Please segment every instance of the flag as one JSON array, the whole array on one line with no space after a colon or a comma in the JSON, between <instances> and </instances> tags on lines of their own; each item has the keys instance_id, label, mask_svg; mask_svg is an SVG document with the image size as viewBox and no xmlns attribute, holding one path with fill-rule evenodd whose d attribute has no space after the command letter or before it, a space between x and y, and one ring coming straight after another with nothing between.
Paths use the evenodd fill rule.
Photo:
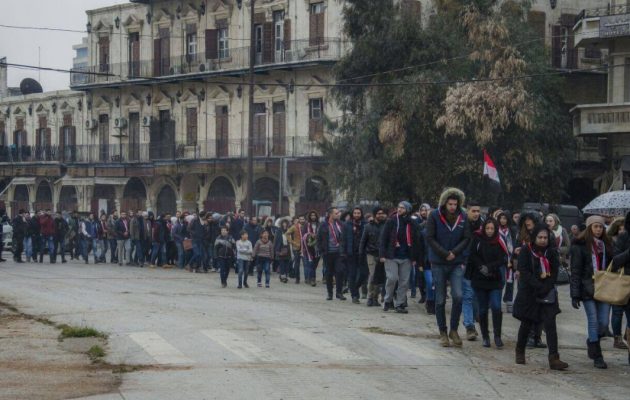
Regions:
<instances>
[{"instance_id":1,"label":"flag","mask_svg":"<svg viewBox=\"0 0 630 400\"><path fill-rule=\"evenodd\" d=\"M500 179L496 168L493 161L488 154L485 149L483 151L484 155L484 159L483 176L486 177L486 176L494 183L500 185Z\"/></svg>"}]
</instances>

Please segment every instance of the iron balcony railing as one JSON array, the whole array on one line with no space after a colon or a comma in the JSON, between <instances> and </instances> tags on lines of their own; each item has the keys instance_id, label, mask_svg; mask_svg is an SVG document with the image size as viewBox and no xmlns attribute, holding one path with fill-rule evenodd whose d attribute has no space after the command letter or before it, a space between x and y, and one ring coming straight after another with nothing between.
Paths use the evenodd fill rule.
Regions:
<instances>
[{"instance_id":1,"label":"iron balcony railing","mask_svg":"<svg viewBox=\"0 0 630 400\"><path fill-rule=\"evenodd\" d=\"M121 163L142 163L153 162L209 160L224 159L241 159L247 157L248 149L248 142L245 138L232 140L219 140L199 141L188 143L179 142L173 143L101 144L60 146L56 145L44 146L0 146L0 163L32 163L47 162L67 164L96 163L114 164ZM299 157L315 157L322 156L317 143L305 138L290 137L284 140L270 139L253 141L253 153L256 158Z\"/></svg>"},{"instance_id":2,"label":"iron balcony railing","mask_svg":"<svg viewBox=\"0 0 630 400\"><path fill-rule=\"evenodd\" d=\"M209 59L204 52L152 60L142 60L96 65L80 68L75 68L71 74L71 86L77 86L93 84L119 83L123 81L161 78L192 74L209 74L215 72L244 71L249 67L250 47L238 47L220 52L218 58ZM296 40L284 43L281 50L262 51L256 54L256 66L261 67L319 61L336 61L341 58L343 49L342 40L335 38L324 38L316 41L310 40Z\"/></svg>"},{"instance_id":3,"label":"iron balcony railing","mask_svg":"<svg viewBox=\"0 0 630 400\"><path fill-rule=\"evenodd\" d=\"M625 4L613 5L609 3L606 7L584 9L576 16L575 20L575 24L585 18L589 18L606 16L626 14L630 13L630 4Z\"/></svg>"}]
</instances>

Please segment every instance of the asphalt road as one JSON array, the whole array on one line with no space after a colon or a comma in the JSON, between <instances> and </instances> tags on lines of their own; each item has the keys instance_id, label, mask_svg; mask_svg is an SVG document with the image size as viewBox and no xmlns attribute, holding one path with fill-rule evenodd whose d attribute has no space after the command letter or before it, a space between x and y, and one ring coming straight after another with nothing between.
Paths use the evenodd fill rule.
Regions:
<instances>
[{"instance_id":1,"label":"asphalt road","mask_svg":"<svg viewBox=\"0 0 630 400\"><path fill-rule=\"evenodd\" d=\"M435 318L425 314L423 306L410 302L410 314L402 315L337 300L326 302L324 287L280 283L274 274L270 288L236 289L236 277L232 272L227 289L221 289L218 273L194 274L183 271L74 263L62 264L16 264L10 261L0 264L0 300L13 304L25 313L44 316L56 322L94 327L109 334L107 362L115 363L157 365L160 369L125 374L118 392L90 399L309 399L313 398L374 399L502 399L627 399L630 395L628 352L613 349L610 338L602 343L609 370L595 370L585 354L585 313L572 309L568 303L567 286L560 288L563 312L558 319L562 359L571 365L567 372L548 371L546 350L528 351L528 365L514 365L514 341L518 322L508 315L504 317L506 347L502 350L481 348L481 342L465 342L463 349L443 349L438 345Z\"/></svg>"}]
</instances>

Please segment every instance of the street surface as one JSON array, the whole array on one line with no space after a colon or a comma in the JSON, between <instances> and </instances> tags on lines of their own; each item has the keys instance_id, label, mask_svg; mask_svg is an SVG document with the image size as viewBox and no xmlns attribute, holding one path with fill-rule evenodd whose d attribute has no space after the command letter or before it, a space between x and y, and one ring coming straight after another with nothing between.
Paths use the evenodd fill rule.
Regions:
<instances>
[{"instance_id":1,"label":"street surface","mask_svg":"<svg viewBox=\"0 0 630 400\"><path fill-rule=\"evenodd\" d=\"M504 350L483 349L480 341L464 343L464 349L443 349L438 344L435 317L426 315L423 307L410 298L410 314L402 315L337 300L325 301L325 287L281 283L274 274L270 289L255 287L255 279L250 278L250 289L236 290L236 276L231 272L227 289L221 289L218 273L192 274L185 271L126 267L109 264L18 264L8 261L0 265L0 301L12 304L23 313L45 317L57 323L93 327L110 335L106 361L113 364L139 364L161 367L123 374L121 386L113 392L89 399L333 399L541 399L630 399L630 369L627 352L613 349L611 338L602 342L609 370L595 370L585 353L585 314L569 307L567 286L560 287L563 313L558 316L561 358L570 364L568 372L548 371L546 350L528 350L528 365L514 365L514 341L518 324L509 314L504 317ZM0 399L9 398L0 387Z\"/></svg>"}]
</instances>

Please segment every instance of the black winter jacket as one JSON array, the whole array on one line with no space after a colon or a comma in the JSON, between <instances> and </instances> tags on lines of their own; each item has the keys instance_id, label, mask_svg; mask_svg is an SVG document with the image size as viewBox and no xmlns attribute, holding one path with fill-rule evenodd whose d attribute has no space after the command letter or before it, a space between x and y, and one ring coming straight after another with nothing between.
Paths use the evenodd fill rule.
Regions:
<instances>
[{"instance_id":1,"label":"black winter jacket","mask_svg":"<svg viewBox=\"0 0 630 400\"><path fill-rule=\"evenodd\" d=\"M371 222L365 226L361 239L359 250L360 254L367 254L378 257L379 253L379 241L382 230L386 223Z\"/></svg>"},{"instance_id":2,"label":"black winter jacket","mask_svg":"<svg viewBox=\"0 0 630 400\"><path fill-rule=\"evenodd\" d=\"M471 248L466 271L467 278L471 280L471 284L473 288L487 290L501 289L503 277L501 267L507 266L507 255L498 241L494 242L477 237L473 241ZM481 273L482 265L488 267L488 276Z\"/></svg>"},{"instance_id":3,"label":"black winter jacket","mask_svg":"<svg viewBox=\"0 0 630 400\"><path fill-rule=\"evenodd\" d=\"M386 221L384 226L381 231L381 235L379 241L379 258L394 259L396 249L395 245L397 240L396 235L397 223L395 215ZM414 261L421 265L424 258L424 241L421 240L419 227L414 220L408 217L402 217L406 219L406 223L411 225L411 247L409 250L409 258ZM400 229L406 229L401 227Z\"/></svg>"},{"instance_id":4,"label":"black winter jacket","mask_svg":"<svg viewBox=\"0 0 630 400\"><path fill-rule=\"evenodd\" d=\"M590 300L594 298L594 285L593 276L594 272L591 251L583 240L575 240L571 248L571 266L570 289L571 298L581 300ZM605 269L611 260L611 254L607 252L606 257L603 263Z\"/></svg>"}]
</instances>

